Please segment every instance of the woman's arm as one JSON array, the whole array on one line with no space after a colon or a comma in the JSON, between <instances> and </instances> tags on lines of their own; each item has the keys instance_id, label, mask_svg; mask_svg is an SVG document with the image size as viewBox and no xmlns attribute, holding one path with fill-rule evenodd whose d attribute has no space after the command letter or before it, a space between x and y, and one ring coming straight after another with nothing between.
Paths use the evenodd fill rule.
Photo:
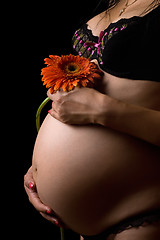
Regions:
<instances>
[{"instance_id":1,"label":"woman's arm","mask_svg":"<svg viewBox=\"0 0 160 240\"><path fill-rule=\"evenodd\" d=\"M51 115L60 121L69 124L99 124L130 135L155 145L160 146L160 111L156 111L139 106L131 104L126 103L112 98L97 91L93 89L85 88L78 88L68 93L58 92L54 94L50 94L50 91L47 92L49 98L53 101L52 108L49 112Z\"/></svg>"},{"instance_id":2,"label":"woman's arm","mask_svg":"<svg viewBox=\"0 0 160 240\"><path fill-rule=\"evenodd\" d=\"M157 111L149 109L139 106L131 104L126 103L115 99L108 99L108 96L104 95L103 98L103 106L101 109L102 113L101 114L96 121L100 124L105 126L130 135L138 138L158 146L160 146L160 111Z\"/></svg>"}]
</instances>

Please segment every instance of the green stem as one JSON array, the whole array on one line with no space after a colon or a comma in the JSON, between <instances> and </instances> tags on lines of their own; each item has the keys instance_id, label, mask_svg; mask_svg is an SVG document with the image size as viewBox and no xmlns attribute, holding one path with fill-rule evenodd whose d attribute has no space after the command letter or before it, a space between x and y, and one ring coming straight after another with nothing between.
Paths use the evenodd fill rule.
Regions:
<instances>
[{"instance_id":1,"label":"green stem","mask_svg":"<svg viewBox=\"0 0 160 240\"><path fill-rule=\"evenodd\" d=\"M45 106L50 100L51 99L47 97L41 104L38 109L36 115L36 123L37 133L39 131L40 127L40 115L42 110ZM64 233L64 228L60 227L62 228L60 228L61 240L65 240Z\"/></svg>"},{"instance_id":2,"label":"green stem","mask_svg":"<svg viewBox=\"0 0 160 240\"><path fill-rule=\"evenodd\" d=\"M61 240L65 240L64 233L64 228L61 227L60 230L61 236Z\"/></svg>"},{"instance_id":3,"label":"green stem","mask_svg":"<svg viewBox=\"0 0 160 240\"><path fill-rule=\"evenodd\" d=\"M39 131L40 127L40 116L41 112L44 107L50 100L51 99L47 97L41 104L38 109L36 115L36 123L37 133Z\"/></svg>"}]
</instances>

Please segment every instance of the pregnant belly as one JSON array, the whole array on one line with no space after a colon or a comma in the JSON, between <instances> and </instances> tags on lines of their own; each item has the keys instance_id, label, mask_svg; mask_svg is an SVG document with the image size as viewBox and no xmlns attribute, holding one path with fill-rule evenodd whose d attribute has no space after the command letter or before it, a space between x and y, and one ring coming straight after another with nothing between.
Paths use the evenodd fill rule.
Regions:
<instances>
[{"instance_id":1,"label":"pregnant belly","mask_svg":"<svg viewBox=\"0 0 160 240\"><path fill-rule=\"evenodd\" d=\"M96 234L102 227L107 212L108 224L113 211L131 195L144 189L147 184L154 185L159 174L157 168L151 164L151 159L157 159L157 151L145 143L134 139L100 126L69 126L58 121L48 115L42 125L36 140L33 156L34 177L36 182L38 192L41 200L52 208L62 219L68 226L77 232L88 234Z\"/></svg>"}]
</instances>

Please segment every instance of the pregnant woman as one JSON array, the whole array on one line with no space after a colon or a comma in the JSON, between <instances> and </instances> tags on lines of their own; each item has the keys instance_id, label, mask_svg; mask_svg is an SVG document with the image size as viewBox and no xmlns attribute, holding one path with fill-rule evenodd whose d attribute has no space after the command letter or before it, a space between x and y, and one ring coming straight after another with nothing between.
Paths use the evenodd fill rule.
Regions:
<instances>
[{"instance_id":1,"label":"pregnant woman","mask_svg":"<svg viewBox=\"0 0 160 240\"><path fill-rule=\"evenodd\" d=\"M77 30L73 38L73 47L76 53L95 61L104 73L103 83L99 89L83 88L77 88L65 94L62 90L52 95L48 89L48 95L53 102L52 106L41 127L36 140L33 155L33 164L25 176L25 188L31 202L43 217L58 225L62 224L82 235L85 240L155 240L160 239L160 76L158 59L160 52L160 1L146 0L122 0L118 1L106 1L106 10L90 20Z\"/></svg>"}]
</instances>

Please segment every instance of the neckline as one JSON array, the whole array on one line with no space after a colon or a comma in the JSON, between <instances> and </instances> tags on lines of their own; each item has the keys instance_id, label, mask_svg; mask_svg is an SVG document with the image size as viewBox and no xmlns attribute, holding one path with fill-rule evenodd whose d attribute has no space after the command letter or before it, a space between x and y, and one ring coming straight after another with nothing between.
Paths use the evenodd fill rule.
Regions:
<instances>
[{"instance_id":1,"label":"neckline","mask_svg":"<svg viewBox=\"0 0 160 240\"><path fill-rule=\"evenodd\" d=\"M85 22L84 26L86 30L94 41L97 42L102 31L105 35L105 33L111 31L109 30L116 26L117 28L119 25L128 24L134 21L138 21L141 17L137 16L134 16L130 18L122 18L115 22L110 23L107 28L106 28L100 32L99 37L98 35L94 35L92 32L92 30L88 28L88 24L86 23Z\"/></svg>"},{"instance_id":2,"label":"neckline","mask_svg":"<svg viewBox=\"0 0 160 240\"><path fill-rule=\"evenodd\" d=\"M160 6L159 4L158 6L154 8L154 9L150 11L146 14L142 16L133 16L129 18L122 18L114 22L112 22L103 30L102 30L104 33L108 31L108 30L116 25L122 24L126 23L126 24L131 22L134 21L138 21L142 20L146 17L147 17L155 11L157 11L157 10ZM90 33L93 38L97 39L100 37L98 36L93 34L91 29L87 28L89 27L87 23L85 23L86 30L89 32L90 32Z\"/></svg>"}]
</instances>

